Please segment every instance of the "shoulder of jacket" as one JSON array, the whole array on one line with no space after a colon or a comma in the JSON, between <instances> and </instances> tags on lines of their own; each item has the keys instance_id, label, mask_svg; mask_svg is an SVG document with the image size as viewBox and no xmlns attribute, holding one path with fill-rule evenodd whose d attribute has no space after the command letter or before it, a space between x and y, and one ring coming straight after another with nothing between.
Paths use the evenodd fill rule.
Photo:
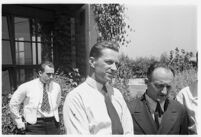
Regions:
<instances>
[{"instance_id":1,"label":"shoulder of jacket","mask_svg":"<svg viewBox=\"0 0 201 137\"><path fill-rule=\"evenodd\" d=\"M135 110L136 110L137 107L140 107L140 104L142 104L141 98L135 98L133 99L132 99L128 101L127 102L128 107L131 113Z\"/></svg>"},{"instance_id":2,"label":"shoulder of jacket","mask_svg":"<svg viewBox=\"0 0 201 137\"><path fill-rule=\"evenodd\" d=\"M176 108L178 109L176 110L184 110L185 109L184 105L183 105L176 100L170 99L169 100L170 105L171 105Z\"/></svg>"}]
</instances>

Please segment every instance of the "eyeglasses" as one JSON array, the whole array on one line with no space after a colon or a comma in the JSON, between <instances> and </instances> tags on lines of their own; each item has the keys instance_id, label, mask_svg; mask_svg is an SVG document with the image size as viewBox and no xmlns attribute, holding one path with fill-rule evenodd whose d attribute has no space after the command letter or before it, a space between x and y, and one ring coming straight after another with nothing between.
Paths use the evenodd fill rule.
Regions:
<instances>
[{"instance_id":1,"label":"eyeglasses","mask_svg":"<svg viewBox=\"0 0 201 137\"><path fill-rule=\"evenodd\" d=\"M167 90L170 90L172 86L168 84L163 84L157 83L153 83L154 86L158 89L163 90L164 88L165 86Z\"/></svg>"}]
</instances>

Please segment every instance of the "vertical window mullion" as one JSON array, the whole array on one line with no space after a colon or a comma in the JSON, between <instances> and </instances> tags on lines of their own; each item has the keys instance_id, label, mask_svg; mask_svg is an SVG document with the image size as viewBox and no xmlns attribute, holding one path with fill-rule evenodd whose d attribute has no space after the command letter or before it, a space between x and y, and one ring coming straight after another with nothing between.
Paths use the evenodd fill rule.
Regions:
<instances>
[{"instance_id":1,"label":"vertical window mullion","mask_svg":"<svg viewBox=\"0 0 201 137\"><path fill-rule=\"evenodd\" d=\"M31 64L33 65L33 51L32 38L32 33L33 35L32 30L32 22L30 18L29 21L29 27L30 31L29 29L30 35L30 40L31 52L31 56L32 60L31 58L32 62Z\"/></svg>"},{"instance_id":2,"label":"vertical window mullion","mask_svg":"<svg viewBox=\"0 0 201 137\"><path fill-rule=\"evenodd\" d=\"M14 24L14 17L13 16L9 16L7 17L8 27L9 32L10 44L12 56L12 62L13 60L12 64L15 65L16 65L16 61L15 50L15 37L14 33L15 35Z\"/></svg>"},{"instance_id":3,"label":"vertical window mullion","mask_svg":"<svg viewBox=\"0 0 201 137\"><path fill-rule=\"evenodd\" d=\"M10 77L11 87L13 87L15 89L17 88L17 84L16 71L16 55L15 51L16 53L15 48L15 36L14 21L14 17L12 16L7 16L8 28L10 43L11 52L12 60L12 64L13 64L11 68L9 69L9 73Z\"/></svg>"},{"instance_id":4,"label":"vertical window mullion","mask_svg":"<svg viewBox=\"0 0 201 137\"><path fill-rule=\"evenodd\" d=\"M36 36L35 40L36 38L36 64L38 64L38 26L37 22L38 24L37 19L33 19L35 20L35 25L34 23L36 30L35 34L36 32L35 38Z\"/></svg>"}]
</instances>

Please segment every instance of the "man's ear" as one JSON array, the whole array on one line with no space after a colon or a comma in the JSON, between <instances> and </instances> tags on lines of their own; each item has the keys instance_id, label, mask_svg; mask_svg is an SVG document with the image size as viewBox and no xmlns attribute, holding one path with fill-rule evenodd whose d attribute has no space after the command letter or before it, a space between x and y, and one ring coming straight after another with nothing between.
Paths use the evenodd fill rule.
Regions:
<instances>
[{"instance_id":1,"label":"man's ear","mask_svg":"<svg viewBox=\"0 0 201 137\"><path fill-rule=\"evenodd\" d=\"M95 64L94 66L95 62L95 58L93 57L89 57L89 63L90 67L95 68Z\"/></svg>"},{"instance_id":2,"label":"man's ear","mask_svg":"<svg viewBox=\"0 0 201 137\"><path fill-rule=\"evenodd\" d=\"M42 71L38 71L38 75L41 76L42 75Z\"/></svg>"},{"instance_id":3,"label":"man's ear","mask_svg":"<svg viewBox=\"0 0 201 137\"><path fill-rule=\"evenodd\" d=\"M145 78L144 81L146 85L149 83L149 79L147 78Z\"/></svg>"}]
</instances>

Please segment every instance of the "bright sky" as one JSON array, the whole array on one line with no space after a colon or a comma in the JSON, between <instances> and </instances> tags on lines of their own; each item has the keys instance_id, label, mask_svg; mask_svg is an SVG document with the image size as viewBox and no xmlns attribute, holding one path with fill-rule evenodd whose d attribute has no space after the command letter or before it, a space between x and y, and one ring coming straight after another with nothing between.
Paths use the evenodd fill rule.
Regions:
<instances>
[{"instance_id":1,"label":"bright sky","mask_svg":"<svg viewBox=\"0 0 201 137\"><path fill-rule=\"evenodd\" d=\"M148 57L152 56L159 57L162 53L167 52L169 53L170 50L174 50L177 46L180 49L185 49L185 51L191 51L195 53L197 50L197 10L195 5L136 5L131 3L126 5L127 9L126 14L128 17L127 21L135 31L128 34L131 41L130 45L121 49L122 52L132 58L141 57Z\"/></svg>"}]
</instances>

